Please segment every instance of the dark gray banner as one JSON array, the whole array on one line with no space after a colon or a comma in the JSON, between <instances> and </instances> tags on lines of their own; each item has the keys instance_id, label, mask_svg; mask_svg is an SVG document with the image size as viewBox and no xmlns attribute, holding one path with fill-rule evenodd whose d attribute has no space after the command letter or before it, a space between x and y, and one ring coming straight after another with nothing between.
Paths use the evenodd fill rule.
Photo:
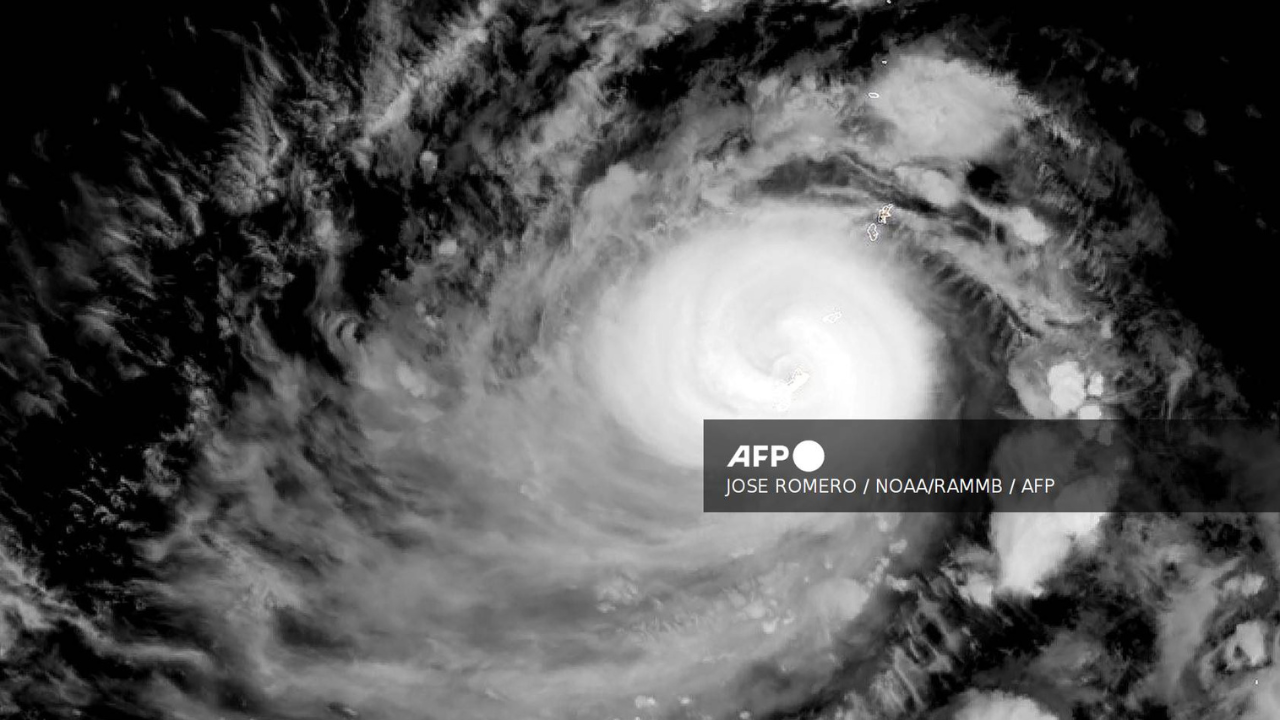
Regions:
<instances>
[{"instance_id":1,"label":"dark gray banner","mask_svg":"<svg viewBox=\"0 0 1280 720\"><path fill-rule=\"evenodd\" d=\"M1198 421L1038 421L986 420L940 421L797 420L713 421L704 422L704 512L965 512L989 510L1015 512L1280 512L1280 435L1275 424L1232 420Z\"/></svg>"}]
</instances>

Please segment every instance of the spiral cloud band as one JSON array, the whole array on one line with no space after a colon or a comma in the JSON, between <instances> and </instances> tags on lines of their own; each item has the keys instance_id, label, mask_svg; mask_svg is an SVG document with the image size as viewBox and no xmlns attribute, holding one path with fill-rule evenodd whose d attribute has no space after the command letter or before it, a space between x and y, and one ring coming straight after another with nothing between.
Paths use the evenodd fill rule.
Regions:
<instances>
[{"instance_id":1,"label":"spiral cloud band","mask_svg":"<svg viewBox=\"0 0 1280 720\"><path fill-rule=\"evenodd\" d=\"M438 289L460 273L453 238L382 302L383 323L367 325L362 339L334 338L335 350L352 370L350 386L336 387L304 366L283 361L266 340L261 354L271 391L244 396L238 418L211 452L209 472L236 510L210 516L217 544L180 536L167 555L202 559L165 587L166 601L235 620L221 630L246 651L250 676L271 679L273 699L307 706L322 698L378 716L404 715L428 697L443 716L464 719L546 713L565 718L612 717L635 710L760 713L803 700L803 686L825 682L837 668L836 634L867 608L891 551L928 538L930 521L840 515L702 514L701 423L716 418L923 418L943 416L955 359L939 272L921 260L941 248L974 262L974 251L901 203L885 214L886 196L955 190L955 180L910 159L914 153L969 155L990 149L992 130L953 143L924 127L864 107L859 86L772 76L749 83L741 102L712 91L693 93L645 154L617 160L566 197L527 197L548 175L568 184L590 157L581 147L624 111L585 89L545 118L531 120L533 143L518 136L499 149L513 196L530 216L525 233L473 262L481 268L500 266L482 307L442 301ZM287 448L316 431L309 409L325 397L342 398L360 439L338 425L326 431L359 448L369 468L322 469ZM974 75L967 96L898 94L925 112L946 104L962 124L1009 129L1007 89ZM829 185L779 182L778 171L834 161L849 176ZM275 545L331 560L322 573L284 567L269 558ZM963 68L905 57L897 65L923 83ZM282 465L305 483L308 502L282 501L274 478ZM755 690L758 664L780 669L790 690ZM730 133L749 133L754 145L741 151L717 150ZM312 644L344 648L316 661ZM865 232L869 222L882 229L876 242ZM549 131L578 134L546 141Z\"/></svg>"}]
</instances>

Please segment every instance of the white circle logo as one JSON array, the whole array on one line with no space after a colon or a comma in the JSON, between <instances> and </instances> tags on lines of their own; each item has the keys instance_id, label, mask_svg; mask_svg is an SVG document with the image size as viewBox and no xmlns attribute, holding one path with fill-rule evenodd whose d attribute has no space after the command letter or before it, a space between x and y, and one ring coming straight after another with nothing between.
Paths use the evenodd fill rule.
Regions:
<instances>
[{"instance_id":1,"label":"white circle logo","mask_svg":"<svg viewBox=\"0 0 1280 720\"><path fill-rule=\"evenodd\" d=\"M813 472L821 467L825 459L825 453L821 445L811 440L805 440L796 445L792 454L793 463L803 472Z\"/></svg>"}]
</instances>

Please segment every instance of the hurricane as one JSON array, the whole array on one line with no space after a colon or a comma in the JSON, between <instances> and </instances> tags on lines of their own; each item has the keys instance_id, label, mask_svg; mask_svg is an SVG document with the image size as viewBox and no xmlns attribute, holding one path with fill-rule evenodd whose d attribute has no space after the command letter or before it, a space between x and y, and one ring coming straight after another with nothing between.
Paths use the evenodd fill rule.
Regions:
<instances>
[{"instance_id":1,"label":"hurricane","mask_svg":"<svg viewBox=\"0 0 1280 720\"><path fill-rule=\"evenodd\" d=\"M0 714L23 718L569 720L1272 718L1280 707L1276 590L1280 503L1270 488L1280 394L1254 328L1226 327L1224 306L1262 308L1263 249L1228 269L1212 242L1266 246L1274 232L1262 180L1270 108L1251 56L1264 42L1185 49L1198 29L1175 24L1138 41L1150 18L1137 10L977 8L933 1L448 3L350 0L202 10L101 8L68 20L45 8L5 25L75 44L84 72L63 82L43 60L12 91L29 111L5 137L0 221L7 257L0 307L4 435L0 492ZM1190 448L1114 443L1112 454L1081 455L1026 436L1002 438L985 468L1005 478L1089 467L1088 485L1193 454L1178 471L1257 491L1248 512L1205 504L1184 512L910 512L704 512L705 423L723 420L993 421L1066 423L1258 420L1271 429L1197 438ZM1245 77L1212 106L1181 94L1187 65L1220 61Z\"/></svg>"}]
</instances>

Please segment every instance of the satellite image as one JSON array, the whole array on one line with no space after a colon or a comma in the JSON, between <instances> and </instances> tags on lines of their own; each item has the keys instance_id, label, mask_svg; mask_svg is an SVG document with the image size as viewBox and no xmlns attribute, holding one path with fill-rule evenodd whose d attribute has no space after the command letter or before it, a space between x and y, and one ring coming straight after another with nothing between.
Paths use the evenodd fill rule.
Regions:
<instances>
[{"instance_id":1,"label":"satellite image","mask_svg":"<svg viewBox=\"0 0 1280 720\"><path fill-rule=\"evenodd\" d=\"M1280 374L1276 368L1277 140L1274 25L1266 7L1212 8L1131 2L1022 3L927 0L341 0L102 3L8 3L0 12L5 101L0 161L0 719L134 720L1280 720Z\"/></svg>"}]
</instances>

